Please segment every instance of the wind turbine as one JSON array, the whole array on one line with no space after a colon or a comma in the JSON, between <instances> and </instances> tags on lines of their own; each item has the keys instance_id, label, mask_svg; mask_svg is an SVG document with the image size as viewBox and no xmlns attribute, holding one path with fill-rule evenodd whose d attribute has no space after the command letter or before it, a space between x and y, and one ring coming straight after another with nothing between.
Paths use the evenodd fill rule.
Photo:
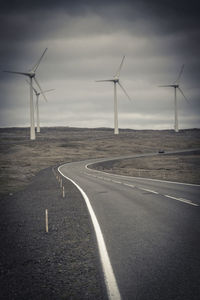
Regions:
<instances>
[{"instance_id":1,"label":"wind turbine","mask_svg":"<svg viewBox=\"0 0 200 300\"><path fill-rule=\"evenodd\" d=\"M37 130L38 134L40 131L40 125L39 110L39 96L42 94L39 92L33 87L33 90L36 96L36 116ZM43 93L44 94L51 91L53 91L56 89L50 89L48 90L44 90ZM29 84L28 80L27 83ZM45 101L47 102L46 98Z\"/></svg>"},{"instance_id":2,"label":"wind turbine","mask_svg":"<svg viewBox=\"0 0 200 300\"><path fill-rule=\"evenodd\" d=\"M37 70L42 59L44 55L47 50L47 48L46 48L41 56L38 61L32 69L27 72L23 72L9 71L5 70L4 72L12 73L22 75L29 77L30 81L30 138L31 140L35 140L35 131L34 116L33 97L33 80L34 80L44 98L47 102L47 100L45 96L37 79L36 78L36 70Z\"/></svg>"},{"instance_id":3,"label":"wind turbine","mask_svg":"<svg viewBox=\"0 0 200 300\"><path fill-rule=\"evenodd\" d=\"M39 110L39 96L42 94L39 92L34 88L34 90L36 97L36 108L37 124L37 132L40 132L40 125ZM55 89L51 89L43 91L43 93L45 93L53 91Z\"/></svg>"},{"instance_id":4,"label":"wind turbine","mask_svg":"<svg viewBox=\"0 0 200 300\"><path fill-rule=\"evenodd\" d=\"M125 56L123 56L122 60L116 73L113 77L112 79L100 80L95 81L98 82L113 82L114 84L114 134L119 134L118 123L118 115L117 98L117 83L121 88L122 90L130 101L131 99L122 85L119 80L120 74L121 69L125 58Z\"/></svg>"},{"instance_id":5,"label":"wind turbine","mask_svg":"<svg viewBox=\"0 0 200 300\"><path fill-rule=\"evenodd\" d=\"M177 78L173 83L174 84L168 85L162 85L158 87L170 87L174 88L174 115L175 119L174 128L175 132L177 132L179 131L178 120L178 113L177 96L177 88L179 91L187 102L188 102L188 99L187 99L179 85L181 76L183 72L184 68L184 65L182 65L181 69Z\"/></svg>"}]
</instances>

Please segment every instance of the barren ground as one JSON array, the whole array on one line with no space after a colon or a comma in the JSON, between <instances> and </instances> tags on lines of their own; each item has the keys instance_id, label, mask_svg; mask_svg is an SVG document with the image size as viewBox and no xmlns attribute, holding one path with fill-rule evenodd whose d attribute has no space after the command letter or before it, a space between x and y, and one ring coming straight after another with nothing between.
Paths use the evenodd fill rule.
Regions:
<instances>
[{"instance_id":1,"label":"barren ground","mask_svg":"<svg viewBox=\"0 0 200 300\"><path fill-rule=\"evenodd\" d=\"M112 130L106 129L47 128L43 128L35 141L29 141L29 129L11 128L9 129L0 129L1 142L0 147L0 163L1 167L0 180L1 197L0 226L1 245L0 250L0 287L2 300L13 299L17 300L34 299L61 299L65 300L76 299L91 299L106 300L107 296L95 238L87 208L79 192L74 185L67 180L63 180L66 192L65 198L62 197L61 189L50 167L72 161L82 160L90 158L119 156L159 151L159 149L172 150L200 148L200 130L184 130L177 134L172 131L144 131L122 130L119 136L114 136ZM109 171L136 176L144 176L199 183L200 173L199 169L200 159L199 151L185 155L161 155L145 158L141 158L110 162L98 166ZM49 212L49 234L45 233L44 212L47 207Z\"/></svg>"},{"instance_id":2,"label":"barren ground","mask_svg":"<svg viewBox=\"0 0 200 300\"><path fill-rule=\"evenodd\" d=\"M54 128L42 128L35 141L29 141L29 129L25 128L12 128L0 129L0 135L1 139L0 148L0 162L1 168L0 179L0 186L1 194L7 194L12 193L22 188L27 185L37 172L47 167L68 162L93 158L116 156L158 151L159 149L172 150L200 148L200 129L187 130L183 130L176 134L173 130L158 131L144 130L140 131L130 130L121 130L119 136L114 136L112 129L86 129L63 127ZM200 183L200 156L198 152L197 153L184 155L162 156L162 155L149 158L141 158L116 162L112 166L110 170L118 173L127 175L148 177L194 183Z\"/></svg>"}]
</instances>

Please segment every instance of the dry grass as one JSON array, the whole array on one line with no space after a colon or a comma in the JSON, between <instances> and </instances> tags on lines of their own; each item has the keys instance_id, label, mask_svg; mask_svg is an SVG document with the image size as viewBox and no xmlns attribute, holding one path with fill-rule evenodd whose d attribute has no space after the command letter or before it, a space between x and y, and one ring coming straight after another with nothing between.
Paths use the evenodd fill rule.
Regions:
<instances>
[{"instance_id":1,"label":"dry grass","mask_svg":"<svg viewBox=\"0 0 200 300\"><path fill-rule=\"evenodd\" d=\"M157 179L189 183L200 184L200 151L192 154L170 155L155 156L144 158L128 159L120 161L116 161L107 168L107 166L101 167L100 165L100 169L108 172L112 172L123 175L141 177Z\"/></svg>"},{"instance_id":2,"label":"dry grass","mask_svg":"<svg viewBox=\"0 0 200 300\"><path fill-rule=\"evenodd\" d=\"M196 148L200 148L200 130L184 130L177 133L170 131L147 131L121 130L120 135L116 136L113 135L113 130L105 129L84 129L57 127L59 128L42 128L41 133L37 135L36 141L29 141L29 130L26 128L14 128L0 129L0 134L1 138L0 149L1 155L0 159L1 171L0 175L1 181L0 187L1 193L10 193L24 187L38 171L52 165L60 164L67 162L94 158L115 156L158 151L159 149L172 150ZM151 163L149 158L122 162L117 166L113 166L114 171L120 172L138 177L139 171L145 176L152 176L163 177L163 168L165 172L166 179L170 178L171 174L176 174L177 178L180 177L180 182L184 177L189 182L196 180L199 175L199 156L197 155L186 159L174 157L151 158ZM179 175L183 171L188 176ZM165 161L164 168L159 165Z\"/></svg>"}]
</instances>

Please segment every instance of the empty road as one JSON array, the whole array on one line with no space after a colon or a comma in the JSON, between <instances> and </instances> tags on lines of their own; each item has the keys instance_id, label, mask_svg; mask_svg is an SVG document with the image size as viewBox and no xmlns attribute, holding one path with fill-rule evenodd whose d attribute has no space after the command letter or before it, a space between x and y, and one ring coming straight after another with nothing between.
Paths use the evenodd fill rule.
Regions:
<instances>
[{"instance_id":1,"label":"empty road","mask_svg":"<svg viewBox=\"0 0 200 300\"><path fill-rule=\"evenodd\" d=\"M166 182L162 181L108 174L90 169L87 165L101 160L92 160L81 162L69 163L60 167L59 171L66 177L78 185L84 197L88 197L89 202L96 217L102 233L113 273L114 278L105 278L106 281L112 281L108 285L108 294L110 299L163 300L182 299L189 300L200 299L200 186ZM108 266L108 261L104 262Z\"/></svg>"}]
</instances>

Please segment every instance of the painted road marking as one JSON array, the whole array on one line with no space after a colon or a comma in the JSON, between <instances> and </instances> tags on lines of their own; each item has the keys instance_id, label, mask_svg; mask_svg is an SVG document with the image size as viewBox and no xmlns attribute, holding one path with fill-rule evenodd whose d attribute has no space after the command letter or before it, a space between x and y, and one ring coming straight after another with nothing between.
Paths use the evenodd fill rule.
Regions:
<instances>
[{"instance_id":1,"label":"painted road marking","mask_svg":"<svg viewBox=\"0 0 200 300\"><path fill-rule=\"evenodd\" d=\"M123 185L133 188L136 187L134 185L126 183L123 183Z\"/></svg>"},{"instance_id":2,"label":"painted road marking","mask_svg":"<svg viewBox=\"0 0 200 300\"><path fill-rule=\"evenodd\" d=\"M141 190L152 193L156 194L160 194L158 192L148 189L142 188L138 188Z\"/></svg>"},{"instance_id":3,"label":"painted road marking","mask_svg":"<svg viewBox=\"0 0 200 300\"><path fill-rule=\"evenodd\" d=\"M111 181L111 179L107 178L104 177L103 179L107 181Z\"/></svg>"},{"instance_id":4,"label":"painted road marking","mask_svg":"<svg viewBox=\"0 0 200 300\"><path fill-rule=\"evenodd\" d=\"M190 200L185 199L183 198L179 198L168 195L164 195L165 197L173 199L181 202L195 206L199 206L199 205L195 203Z\"/></svg>"},{"instance_id":5,"label":"painted road marking","mask_svg":"<svg viewBox=\"0 0 200 300\"><path fill-rule=\"evenodd\" d=\"M102 265L103 269L105 282L107 289L108 296L109 300L121 300L120 292L119 291L115 277L106 247L101 229L88 197L84 191L78 184L68 177L63 174L60 169L63 165L58 168L58 170L61 175L73 183L78 189L81 193L86 203L94 228L97 239L98 246Z\"/></svg>"},{"instance_id":6,"label":"painted road marking","mask_svg":"<svg viewBox=\"0 0 200 300\"><path fill-rule=\"evenodd\" d=\"M111 173L109 173L104 171L96 170L88 167L91 165L96 164L94 163L87 163L89 164L85 165L85 168L91 171L96 172L100 172L105 174L114 176L119 177L129 178L141 180L146 180L151 181L162 182L171 184L186 185L191 186L195 186L200 187L200 185L198 184L182 183L183 182L168 181L164 180L156 179L141 177L135 177L126 175L122 175ZM104 161L103 159L102 162Z\"/></svg>"},{"instance_id":7,"label":"painted road marking","mask_svg":"<svg viewBox=\"0 0 200 300\"><path fill-rule=\"evenodd\" d=\"M113 182L118 184L122 184L122 182L114 180L110 180Z\"/></svg>"},{"instance_id":8,"label":"painted road marking","mask_svg":"<svg viewBox=\"0 0 200 300\"><path fill-rule=\"evenodd\" d=\"M138 187L137 187L140 191L141 190L151 193L167 197L168 198L182 202L190 205L198 207L199 205L195 203L190 200L187 199L174 197L175 196L166 195L159 193L156 191L144 188ZM85 173L88 175L101 179L113 182L114 183L121 184L125 186L132 187L130 188L134 188L137 186L135 186L131 184L126 183L119 181L114 180L103 177L97 176L91 175L93 174L89 174ZM127 177L129 176L125 176L123 177Z\"/></svg>"}]
</instances>

